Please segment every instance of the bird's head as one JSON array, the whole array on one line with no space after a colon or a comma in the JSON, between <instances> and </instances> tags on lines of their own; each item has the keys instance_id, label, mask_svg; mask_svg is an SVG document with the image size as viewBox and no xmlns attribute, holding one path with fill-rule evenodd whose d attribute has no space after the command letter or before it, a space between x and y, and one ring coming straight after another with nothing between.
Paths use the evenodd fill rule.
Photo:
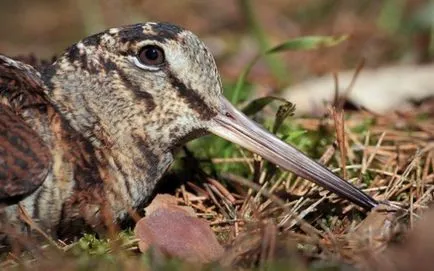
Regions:
<instances>
[{"instance_id":1,"label":"bird's head","mask_svg":"<svg viewBox=\"0 0 434 271\"><path fill-rule=\"evenodd\" d=\"M240 112L223 97L221 83L214 59L204 44L191 32L170 24L160 23L145 23L117 28L113 28L85 39L69 48L43 75L44 80L47 85L47 95L74 129L80 132L98 146L103 141L109 141L125 149L132 145L140 145L141 149L157 154L163 152L172 152L174 148L188 140L207 132L213 133L257 153L272 162L305 178L315 182L361 206L369 209L376 205L376 201L303 154L293 147L283 142L257 125Z\"/></svg>"}]
</instances>

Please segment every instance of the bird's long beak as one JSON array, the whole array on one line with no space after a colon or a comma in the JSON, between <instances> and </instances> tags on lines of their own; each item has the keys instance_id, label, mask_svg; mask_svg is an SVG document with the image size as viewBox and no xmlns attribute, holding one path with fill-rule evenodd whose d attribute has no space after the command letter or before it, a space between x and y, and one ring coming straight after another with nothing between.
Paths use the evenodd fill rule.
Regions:
<instances>
[{"instance_id":1,"label":"bird's long beak","mask_svg":"<svg viewBox=\"0 0 434 271\"><path fill-rule=\"evenodd\" d=\"M351 184L337 176L322 165L311 159L295 148L287 144L262 128L234 107L230 102L223 98L223 111L216 116L213 124L210 129L210 132L239 145L259 155L282 168L290 171L305 179L309 180L342 197L368 210L378 205L378 202Z\"/></svg>"}]
</instances>

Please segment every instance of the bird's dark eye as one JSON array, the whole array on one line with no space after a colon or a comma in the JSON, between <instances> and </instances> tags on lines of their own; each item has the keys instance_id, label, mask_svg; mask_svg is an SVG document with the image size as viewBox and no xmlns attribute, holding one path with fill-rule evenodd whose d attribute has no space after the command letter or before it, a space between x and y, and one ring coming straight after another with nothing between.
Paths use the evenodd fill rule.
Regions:
<instances>
[{"instance_id":1,"label":"bird's dark eye","mask_svg":"<svg viewBox=\"0 0 434 271\"><path fill-rule=\"evenodd\" d=\"M165 61L165 57L164 52L160 47L152 45L149 45L142 48L139 53L138 58L141 63L145 65L152 66L157 66L163 64Z\"/></svg>"}]
</instances>

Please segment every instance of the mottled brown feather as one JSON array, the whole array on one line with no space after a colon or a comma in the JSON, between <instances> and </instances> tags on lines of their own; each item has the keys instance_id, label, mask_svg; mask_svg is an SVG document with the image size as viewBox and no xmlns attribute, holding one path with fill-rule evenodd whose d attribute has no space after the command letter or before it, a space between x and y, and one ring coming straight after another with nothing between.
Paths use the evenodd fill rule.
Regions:
<instances>
[{"instance_id":1,"label":"mottled brown feather","mask_svg":"<svg viewBox=\"0 0 434 271\"><path fill-rule=\"evenodd\" d=\"M47 176L51 162L51 155L47 147L37 133L27 125L27 123L18 115L21 109L27 107L38 107L43 106L46 102L42 95L43 83L37 71L30 66L7 58L0 55L0 96L1 100L0 107L0 202L4 204L10 204L14 203L35 190L40 186Z\"/></svg>"}]
</instances>

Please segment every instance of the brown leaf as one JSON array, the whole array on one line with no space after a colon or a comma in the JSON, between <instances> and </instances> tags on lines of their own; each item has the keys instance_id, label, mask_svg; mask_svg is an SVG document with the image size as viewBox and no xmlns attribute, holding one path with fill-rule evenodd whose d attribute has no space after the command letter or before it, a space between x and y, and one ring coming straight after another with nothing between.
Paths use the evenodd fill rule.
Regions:
<instances>
[{"instance_id":1,"label":"brown leaf","mask_svg":"<svg viewBox=\"0 0 434 271\"><path fill-rule=\"evenodd\" d=\"M177 257L190 262L198 262L203 263L215 261L220 258L224 251L223 247L219 244L214 234L209 225L206 221L196 217L192 208L188 207L178 206L176 198L169 195L158 195L149 206L145 209L147 216L143 218L136 224L135 233L136 237L140 239L139 243L139 247L142 252L146 252L151 247L157 249L167 255L173 257Z\"/></svg>"}]
</instances>

